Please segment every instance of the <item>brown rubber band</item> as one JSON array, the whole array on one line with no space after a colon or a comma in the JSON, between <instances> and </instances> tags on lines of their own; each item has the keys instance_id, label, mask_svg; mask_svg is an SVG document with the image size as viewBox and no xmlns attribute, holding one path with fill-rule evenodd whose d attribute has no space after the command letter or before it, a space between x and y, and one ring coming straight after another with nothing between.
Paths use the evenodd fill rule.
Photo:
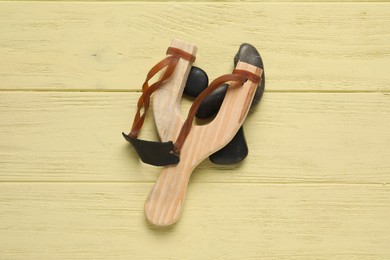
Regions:
<instances>
[{"instance_id":1,"label":"brown rubber band","mask_svg":"<svg viewBox=\"0 0 390 260\"><path fill-rule=\"evenodd\" d=\"M194 62L196 57L189 53L177 48L169 47L166 53L168 55L172 55L167 57L158 63L149 71L145 80L142 87L142 93L138 101L137 106L137 110L130 133L127 135L136 139L144 122L150 103L150 97L154 91L160 87L162 83L166 81L172 75L179 60L181 58L190 62ZM156 75L160 71L167 66L167 68L164 73L158 81L149 86L148 81ZM141 116L142 107L144 110Z\"/></svg>"}]
</instances>

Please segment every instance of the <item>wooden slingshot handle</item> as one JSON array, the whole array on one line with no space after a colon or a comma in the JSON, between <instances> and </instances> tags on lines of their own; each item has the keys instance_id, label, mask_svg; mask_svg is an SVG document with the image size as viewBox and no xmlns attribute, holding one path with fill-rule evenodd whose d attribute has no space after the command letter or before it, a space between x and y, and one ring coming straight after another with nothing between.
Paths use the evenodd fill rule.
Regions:
<instances>
[{"instance_id":1,"label":"wooden slingshot handle","mask_svg":"<svg viewBox=\"0 0 390 260\"><path fill-rule=\"evenodd\" d=\"M168 226L178 221L182 213L186 193L191 174L196 166L211 154L225 146L235 135L244 121L246 117L257 86L257 84L249 80L243 86L230 88L227 92L224 100L219 112L212 122L206 125L193 125L189 134L181 150L180 161L177 165L165 167L160 175L147 199L145 206L145 214L148 221L153 224L159 226ZM180 60L172 77L166 84L156 91L153 102L153 109L156 126L162 141L176 140L184 121L180 114L180 101L184 87L191 65L188 61ZM196 51L195 47L177 40L173 40L171 47L180 48L194 55ZM239 62L235 69L245 70L260 75L260 69L246 63Z\"/></svg>"}]
</instances>

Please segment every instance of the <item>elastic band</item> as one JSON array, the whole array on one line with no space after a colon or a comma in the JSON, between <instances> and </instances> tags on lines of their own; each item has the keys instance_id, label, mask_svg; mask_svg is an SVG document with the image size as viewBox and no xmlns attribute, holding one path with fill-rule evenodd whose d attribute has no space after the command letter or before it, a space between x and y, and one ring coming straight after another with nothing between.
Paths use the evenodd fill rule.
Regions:
<instances>
[{"instance_id":1,"label":"elastic band","mask_svg":"<svg viewBox=\"0 0 390 260\"><path fill-rule=\"evenodd\" d=\"M138 101L137 106L137 111L133 121L133 124L130 132L128 136L133 138L137 138L140 131L143 125L150 103L150 97L154 91L158 89L173 73L180 58L191 62L195 61L195 56L189 53L177 48L169 47L166 52L169 56L164 59L158 63L149 71L145 80L142 87L142 93ZM156 75L160 71L167 66L166 70L158 81L149 86L148 81ZM144 110L141 116L142 107Z\"/></svg>"}]
</instances>

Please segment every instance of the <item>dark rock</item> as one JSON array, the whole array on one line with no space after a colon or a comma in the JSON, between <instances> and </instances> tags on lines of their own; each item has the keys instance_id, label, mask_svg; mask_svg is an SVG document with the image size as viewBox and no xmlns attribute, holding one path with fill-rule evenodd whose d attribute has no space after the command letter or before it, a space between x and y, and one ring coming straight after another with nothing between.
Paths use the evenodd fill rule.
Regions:
<instances>
[{"instance_id":1,"label":"dark rock","mask_svg":"<svg viewBox=\"0 0 390 260\"><path fill-rule=\"evenodd\" d=\"M248 148L244 134L243 128L242 126L233 139L226 146L209 157L213 163L227 165L238 163L245 159L248 153ZM250 109L252 111L259 102L261 100L264 90L265 83L264 68L263 62L259 53L252 45L245 43L240 46L240 48L234 58L234 66L236 66L239 60L261 68L263 71L262 78L256 90ZM220 106L227 91L227 86L221 87L208 96L202 103L198 111L197 117L198 116L202 118L206 118L215 114L219 111Z\"/></svg>"},{"instance_id":2,"label":"dark rock","mask_svg":"<svg viewBox=\"0 0 390 260\"><path fill-rule=\"evenodd\" d=\"M185 94L192 97L197 97L208 85L208 77L206 73L206 72L199 68L194 66L192 66L189 75L187 79L185 88L184 89L184 94Z\"/></svg>"},{"instance_id":3,"label":"dark rock","mask_svg":"<svg viewBox=\"0 0 390 260\"><path fill-rule=\"evenodd\" d=\"M234 58L234 65L236 66L238 62L238 61L242 61L260 68L263 70L262 78L256 90L251 106L251 111L258 104L262 97L264 90L265 86L265 82L264 67L262 59L259 53L255 47L250 44L246 43L242 43L238 51Z\"/></svg>"},{"instance_id":4,"label":"dark rock","mask_svg":"<svg viewBox=\"0 0 390 260\"><path fill-rule=\"evenodd\" d=\"M248 153L248 147L245 138L243 127L241 127L233 139L224 147L220 150L210 156L209 158L213 163L223 165L229 165L241 162L241 161L247 157Z\"/></svg>"},{"instance_id":5,"label":"dark rock","mask_svg":"<svg viewBox=\"0 0 390 260\"><path fill-rule=\"evenodd\" d=\"M204 99L202 103L197 112L196 117L202 119L206 119L216 114L219 110L221 106L225 96L228 88L228 84L223 84L214 91Z\"/></svg>"}]
</instances>

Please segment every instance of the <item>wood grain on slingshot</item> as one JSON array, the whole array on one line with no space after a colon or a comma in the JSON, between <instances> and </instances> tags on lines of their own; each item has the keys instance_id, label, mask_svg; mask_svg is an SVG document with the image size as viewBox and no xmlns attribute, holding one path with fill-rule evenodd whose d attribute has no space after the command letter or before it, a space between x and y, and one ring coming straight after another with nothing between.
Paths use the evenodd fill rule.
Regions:
<instances>
[{"instance_id":1,"label":"wood grain on slingshot","mask_svg":"<svg viewBox=\"0 0 390 260\"><path fill-rule=\"evenodd\" d=\"M195 167L208 156L228 143L236 133L242 124L248 112L257 84L249 80L243 86L229 88L219 112L212 122L206 125L193 125L189 134L182 148L180 161L177 165L165 167L160 175L151 192L145 204L145 215L149 222L158 226L168 226L178 221L182 213L186 193L190 177ZM180 114L180 101L186 77L190 68L189 62L181 61L178 65L171 80L168 81L157 91L153 101L155 122L162 141L176 140L184 121ZM236 69L247 70L258 75L261 75L261 69L242 62L238 62ZM174 40L171 46L188 51L195 51L195 48L180 41Z\"/></svg>"}]
</instances>

